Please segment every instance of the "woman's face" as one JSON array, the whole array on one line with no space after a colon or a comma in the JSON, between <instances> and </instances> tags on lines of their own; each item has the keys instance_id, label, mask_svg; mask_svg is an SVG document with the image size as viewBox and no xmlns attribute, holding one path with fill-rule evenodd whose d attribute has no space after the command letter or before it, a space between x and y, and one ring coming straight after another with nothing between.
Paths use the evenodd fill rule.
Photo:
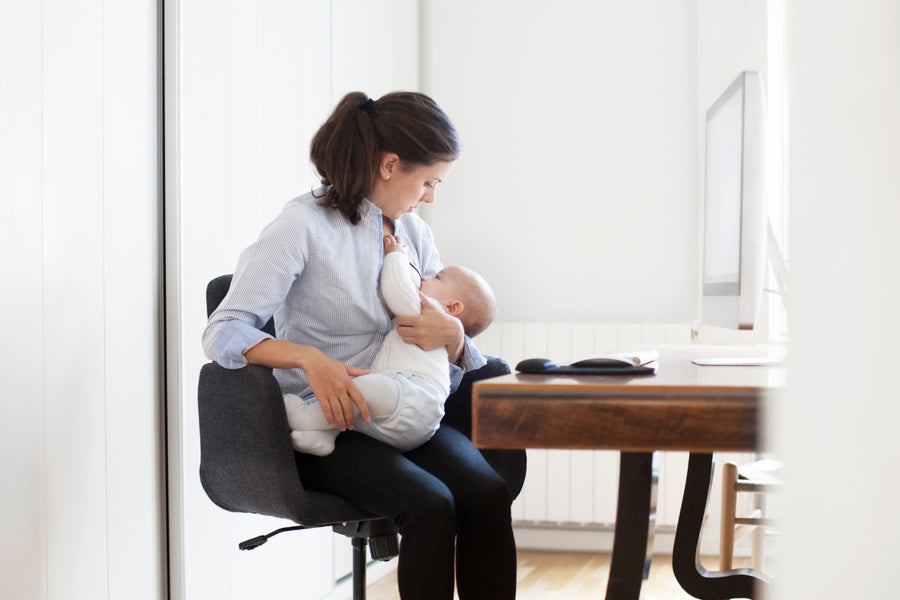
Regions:
<instances>
[{"instance_id":1,"label":"woman's face","mask_svg":"<svg viewBox=\"0 0 900 600\"><path fill-rule=\"evenodd\" d=\"M422 203L432 203L435 199L435 187L447 177L454 165L454 161L440 161L428 166L417 166L409 170L398 160L383 162L380 177L376 182L369 199L382 210L383 215L395 220L405 214L414 210Z\"/></svg>"}]
</instances>

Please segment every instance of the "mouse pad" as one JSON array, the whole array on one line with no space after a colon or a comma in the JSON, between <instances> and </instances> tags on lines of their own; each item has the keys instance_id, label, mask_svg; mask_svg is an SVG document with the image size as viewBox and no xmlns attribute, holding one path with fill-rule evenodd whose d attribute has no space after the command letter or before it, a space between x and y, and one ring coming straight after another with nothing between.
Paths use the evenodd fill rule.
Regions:
<instances>
[{"instance_id":1,"label":"mouse pad","mask_svg":"<svg viewBox=\"0 0 900 600\"><path fill-rule=\"evenodd\" d=\"M647 366L630 366L626 365L616 366L582 366L560 365L545 359L526 359L517 363L516 370L521 373L529 374L574 375L626 375L655 374L655 367Z\"/></svg>"}]
</instances>

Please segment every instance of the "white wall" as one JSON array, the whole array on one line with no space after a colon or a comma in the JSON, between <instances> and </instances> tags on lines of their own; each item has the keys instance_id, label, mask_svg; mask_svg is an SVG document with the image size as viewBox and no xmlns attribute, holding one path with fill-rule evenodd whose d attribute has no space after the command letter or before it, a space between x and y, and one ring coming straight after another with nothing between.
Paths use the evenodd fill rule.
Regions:
<instances>
[{"instance_id":1,"label":"white wall","mask_svg":"<svg viewBox=\"0 0 900 600\"><path fill-rule=\"evenodd\" d=\"M0 368L3 391L0 406L0 464L4 489L0 514L0 597L38 599L163 598L166 588L160 385L160 330L157 7L154 1L113 0L72 2L49 0L41 3L3 2L0 37L0 250L5 270L0 316L6 341Z\"/></svg>"},{"instance_id":2,"label":"white wall","mask_svg":"<svg viewBox=\"0 0 900 600\"><path fill-rule=\"evenodd\" d=\"M433 94L453 119L462 137L463 153L450 178L439 189L437 202L425 213L433 228L445 263L464 263L482 272L498 293L498 321L689 322L697 316L698 9L696 0L513 2L456 1L428 3L434 20L422 42L431 63L424 67L426 92Z\"/></svg>"},{"instance_id":3,"label":"white wall","mask_svg":"<svg viewBox=\"0 0 900 600\"><path fill-rule=\"evenodd\" d=\"M900 215L900 51L900 4L891 0L847 3L796 0L787 3L788 81L790 116L788 165L793 258L792 271L791 354L789 389L775 404L774 434L789 465L784 566L776 598L885 598L897 596L896 569L900 492L895 480L899 455L896 430L900 417L896 379L900 322L897 318L900 252L896 230Z\"/></svg>"}]
</instances>

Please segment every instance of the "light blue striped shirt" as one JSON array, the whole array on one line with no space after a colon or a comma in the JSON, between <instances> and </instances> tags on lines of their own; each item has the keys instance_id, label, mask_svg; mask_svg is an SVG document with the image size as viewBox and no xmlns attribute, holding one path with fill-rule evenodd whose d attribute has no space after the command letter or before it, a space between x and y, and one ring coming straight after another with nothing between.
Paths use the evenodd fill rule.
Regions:
<instances>
[{"instance_id":1,"label":"light blue striped shirt","mask_svg":"<svg viewBox=\"0 0 900 600\"><path fill-rule=\"evenodd\" d=\"M203 345L206 356L227 368L240 368L246 364L244 352L270 336L260 330L274 314L278 338L299 344L314 346L333 358L355 367L368 368L391 327L391 320L378 294L378 280L383 258L382 212L366 199L360 207L361 219L355 227L337 210L319 205L316 197L310 193L289 201L278 217L263 230L258 240L241 253L228 294L210 317L203 335ZM431 230L416 214L408 213L395 222L395 232L409 248L410 262L424 275L432 275L442 268ZM466 346L458 365L449 365L452 390L456 388L464 372L483 366L487 362L467 337ZM302 369L276 370L275 374L284 392L307 396L312 395Z\"/></svg>"}]
</instances>

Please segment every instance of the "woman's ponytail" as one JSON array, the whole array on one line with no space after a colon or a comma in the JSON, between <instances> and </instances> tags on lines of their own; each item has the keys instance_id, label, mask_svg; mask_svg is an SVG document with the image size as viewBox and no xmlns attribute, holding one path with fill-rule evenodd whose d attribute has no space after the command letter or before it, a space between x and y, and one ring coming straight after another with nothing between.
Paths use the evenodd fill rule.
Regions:
<instances>
[{"instance_id":1,"label":"woman's ponytail","mask_svg":"<svg viewBox=\"0 0 900 600\"><path fill-rule=\"evenodd\" d=\"M355 224L359 221L358 207L371 188L377 168L380 153L372 121L374 102L363 92L351 92L342 99L326 122L320 128L311 141L310 156L323 184L331 187L321 200L322 204L337 209Z\"/></svg>"}]
</instances>

